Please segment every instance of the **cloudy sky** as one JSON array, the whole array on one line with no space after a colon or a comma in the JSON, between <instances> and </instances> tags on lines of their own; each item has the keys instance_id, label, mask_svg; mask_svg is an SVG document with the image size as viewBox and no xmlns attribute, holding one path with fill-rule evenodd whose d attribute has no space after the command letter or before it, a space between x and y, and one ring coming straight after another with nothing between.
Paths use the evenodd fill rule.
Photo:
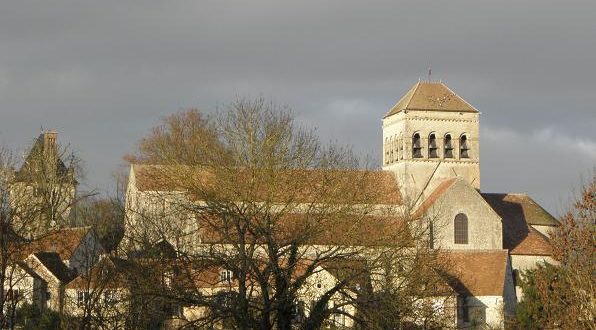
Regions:
<instances>
[{"instance_id":1,"label":"cloudy sky","mask_svg":"<svg viewBox=\"0 0 596 330\"><path fill-rule=\"evenodd\" d=\"M264 96L293 108L300 122L317 127L321 138L353 146L358 151L380 158L382 116L432 65L433 77L441 80L481 111L481 168L482 190L489 192L528 192L554 214L561 213L571 189L578 186L581 175L588 176L596 161L596 1L502 1L487 3L476 1L207 1L16 1L0 3L0 142L22 152L42 128L59 130L61 143L69 143L86 162L87 186L110 190L112 173L122 162L122 155L133 150L136 143L163 116L191 106L209 112L239 96Z\"/></svg>"}]
</instances>

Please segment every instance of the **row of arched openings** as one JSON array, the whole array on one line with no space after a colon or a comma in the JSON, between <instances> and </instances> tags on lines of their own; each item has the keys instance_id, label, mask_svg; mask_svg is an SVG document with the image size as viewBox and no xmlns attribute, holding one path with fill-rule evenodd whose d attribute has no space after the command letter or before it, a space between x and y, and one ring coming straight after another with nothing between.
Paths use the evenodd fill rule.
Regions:
<instances>
[{"instance_id":1,"label":"row of arched openings","mask_svg":"<svg viewBox=\"0 0 596 330\"><path fill-rule=\"evenodd\" d=\"M443 158L454 158L453 149L454 151L452 135L448 133L444 135L443 144ZM420 133L415 133L412 138L412 158L423 158L421 138ZM439 158L438 150L437 137L435 133L430 133L428 139L428 158ZM459 136L459 158L469 158L469 147L467 135L465 133Z\"/></svg>"}]
</instances>

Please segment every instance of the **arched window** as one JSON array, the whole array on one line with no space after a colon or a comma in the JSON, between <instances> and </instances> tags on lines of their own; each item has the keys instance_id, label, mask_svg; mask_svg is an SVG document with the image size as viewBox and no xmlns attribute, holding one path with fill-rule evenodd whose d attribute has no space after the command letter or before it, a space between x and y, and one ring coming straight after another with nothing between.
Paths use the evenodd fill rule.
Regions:
<instances>
[{"instance_id":1,"label":"arched window","mask_svg":"<svg viewBox=\"0 0 596 330\"><path fill-rule=\"evenodd\" d=\"M438 158L437 145L436 141L436 137L435 133L431 133L429 136L428 146L429 158Z\"/></svg>"},{"instance_id":2,"label":"arched window","mask_svg":"<svg viewBox=\"0 0 596 330\"><path fill-rule=\"evenodd\" d=\"M468 244L468 219L466 215L462 213L456 215L454 222L454 244Z\"/></svg>"},{"instance_id":3,"label":"arched window","mask_svg":"<svg viewBox=\"0 0 596 330\"><path fill-rule=\"evenodd\" d=\"M394 157L394 139L392 136L390 139L390 163L393 163L395 158Z\"/></svg>"},{"instance_id":4,"label":"arched window","mask_svg":"<svg viewBox=\"0 0 596 330\"><path fill-rule=\"evenodd\" d=\"M387 138L386 137L384 146L385 156L385 164L388 164L389 162L389 150L390 146L389 142L389 138Z\"/></svg>"},{"instance_id":5,"label":"arched window","mask_svg":"<svg viewBox=\"0 0 596 330\"><path fill-rule=\"evenodd\" d=\"M464 134L462 134L460 138L460 158L469 158L469 154L468 153L469 148L467 138L468 137Z\"/></svg>"},{"instance_id":6,"label":"arched window","mask_svg":"<svg viewBox=\"0 0 596 330\"><path fill-rule=\"evenodd\" d=\"M413 136L412 141L412 157L415 158L422 158L422 151L420 135L419 133L415 133Z\"/></svg>"},{"instance_id":7,"label":"arched window","mask_svg":"<svg viewBox=\"0 0 596 330\"><path fill-rule=\"evenodd\" d=\"M398 149L399 139L398 135L395 135L394 138L393 149L395 153L395 158L394 158L396 162L399 160L399 151Z\"/></svg>"},{"instance_id":8,"label":"arched window","mask_svg":"<svg viewBox=\"0 0 596 330\"><path fill-rule=\"evenodd\" d=\"M453 150L452 139L451 134L446 134L444 138L444 158L453 158Z\"/></svg>"}]
</instances>

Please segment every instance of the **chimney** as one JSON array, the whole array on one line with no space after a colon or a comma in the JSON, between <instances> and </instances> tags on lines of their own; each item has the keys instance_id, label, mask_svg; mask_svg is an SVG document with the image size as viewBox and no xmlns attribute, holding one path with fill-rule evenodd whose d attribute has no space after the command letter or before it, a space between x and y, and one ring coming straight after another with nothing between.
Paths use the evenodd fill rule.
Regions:
<instances>
[{"instance_id":1,"label":"chimney","mask_svg":"<svg viewBox=\"0 0 596 330\"><path fill-rule=\"evenodd\" d=\"M58 149L56 139L57 141L57 131L45 131L42 133L43 139L43 146L42 155L44 159L43 161L48 168L49 172L46 173L54 173L56 169L56 164L58 153Z\"/></svg>"},{"instance_id":2,"label":"chimney","mask_svg":"<svg viewBox=\"0 0 596 330\"><path fill-rule=\"evenodd\" d=\"M55 131L45 131L41 134L43 134L44 150L49 151L53 149L55 150L56 148L56 144L57 134L59 134Z\"/></svg>"}]
</instances>

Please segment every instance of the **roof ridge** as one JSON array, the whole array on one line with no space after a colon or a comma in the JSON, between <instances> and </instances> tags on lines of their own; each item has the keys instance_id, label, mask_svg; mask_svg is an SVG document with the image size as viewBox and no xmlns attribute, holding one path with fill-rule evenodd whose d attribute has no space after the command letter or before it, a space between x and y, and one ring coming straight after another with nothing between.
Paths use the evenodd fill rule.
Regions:
<instances>
[{"instance_id":1,"label":"roof ridge","mask_svg":"<svg viewBox=\"0 0 596 330\"><path fill-rule=\"evenodd\" d=\"M417 92L419 87L420 87L421 82L419 80L415 85L414 89L410 96L410 97L404 105L404 109L408 109L409 105L411 102L414 96Z\"/></svg>"}]
</instances>

